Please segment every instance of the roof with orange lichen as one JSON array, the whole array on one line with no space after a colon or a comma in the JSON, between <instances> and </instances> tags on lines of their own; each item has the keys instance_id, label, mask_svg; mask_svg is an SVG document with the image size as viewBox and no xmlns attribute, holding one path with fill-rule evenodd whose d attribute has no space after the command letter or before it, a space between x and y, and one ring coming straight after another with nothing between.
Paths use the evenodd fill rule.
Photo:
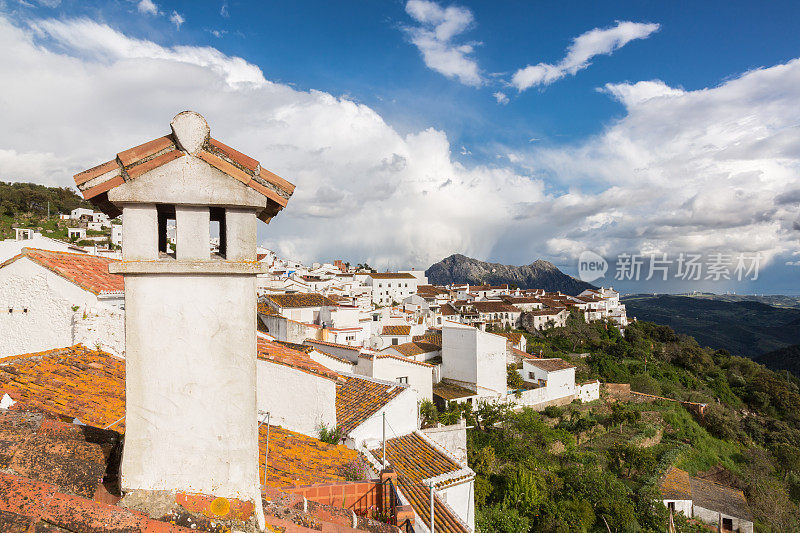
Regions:
<instances>
[{"instance_id":1,"label":"roof with orange lichen","mask_svg":"<svg viewBox=\"0 0 800 533\"><path fill-rule=\"evenodd\" d=\"M110 216L118 216L121 210L108 200L108 191L175 160L185 157L195 158L203 161L226 175L266 197L267 206L258 214L259 218L267 222L285 206L295 189L294 185L262 167L259 162L211 137L206 129L206 138L198 145L197 150L181 146L180 140L174 132L116 154L116 158L74 175L75 183L85 198L92 201L97 207ZM173 122L183 115L193 112L184 112L175 117ZM196 114L192 115L198 117L205 123L204 119ZM189 153L185 149L190 149L194 153Z\"/></svg>"},{"instance_id":2,"label":"roof with orange lichen","mask_svg":"<svg viewBox=\"0 0 800 533\"><path fill-rule=\"evenodd\" d=\"M275 294L267 296L268 300L280 308L302 308L311 307L336 306L336 303L323 295L316 293L293 293L291 294Z\"/></svg>"},{"instance_id":3,"label":"roof with orange lichen","mask_svg":"<svg viewBox=\"0 0 800 533\"><path fill-rule=\"evenodd\" d=\"M0 264L0 268L16 261L24 257L55 273L63 278L96 295L107 293L120 292L124 290L123 276L109 273L108 264L118 262L118 260L92 255L43 250L31 248L23 248L21 253Z\"/></svg>"},{"instance_id":4,"label":"roof with orange lichen","mask_svg":"<svg viewBox=\"0 0 800 533\"><path fill-rule=\"evenodd\" d=\"M659 486L663 500L691 500L695 505L712 511L719 512L746 520L752 521L752 517L747 500L742 491L737 489L720 484L710 480L690 476L687 472L673 466L662 476Z\"/></svg>"},{"instance_id":5,"label":"roof with orange lichen","mask_svg":"<svg viewBox=\"0 0 800 533\"><path fill-rule=\"evenodd\" d=\"M410 335L411 331L411 326L407 325L387 325L382 327L382 335L388 335L403 336Z\"/></svg>"},{"instance_id":6,"label":"roof with orange lichen","mask_svg":"<svg viewBox=\"0 0 800 533\"><path fill-rule=\"evenodd\" d=\"M520 343L522 339L522 333L517 331L510 332L496 332L496 334L507 338L511 343L516 345Z\"/></svg>"},{"instance_id":7,"label":"roof with orange lichen","mask_svg":"<svg viewBox=\"0 0 800 533\"><path fill-rule=\"evenodd\" d=\"M346 464L357 459L359 453L345 446L329 444L316 439L275 426L269 426L269 447L267 477L267 486L282 488L320 483L345 481L341 471ZM263 458L267 439L267 429L266 424L259 429L259 456ZM262 479L264 474L263 464L260 466Z\"/></svg>"},{"instance_id":8,"label":"roof with orange lichen","mask_svg":"<svg viewBox=\"0 0 800 533\"><path fill-rule=\"evenodd\" d=\"M68 419L78 417L83 423L105 428L125 415L125 360L104 352L89 349L80 344L71 347L7 357L0 359L0 393L6 393L24 409L40 411ZM123 420L113 427L121 430L124 426Z\"/></svg>"},{"instance_id":9,"label":"roof with orange lichen","mask_svg":"<svg viewBox=\"0 0 800 533\"><path fill-rule=\"evenodd\" d=\"M294 349L277 342L267 340L263 338L258 338L258 359L275 363L294 368L307 373L335 381L340 380L339 375L317 362L312 360L307 352Z\"/></svg>"},{"instance_id":10,"label":"roof with orange lichen","mask_svg":"<svg viewBox=\"0 0 800 533\"><path fill-rule=\"evenodd\" d=\"M336 398L336 410L337 424L346 434L355 429L405 390L406 388L399 385L385 383L359 376L342 376L345 382L337 387Z\"/></svg>"},{"instance_id":11,"label":"roof with orange lichen","mask_svg":"<svg viewBox=\"0 0 800 533\"><path fill-rule=\"evenodd\" d=\"M91 426L105 427L125 416L125 365L123 360L101 351L90 350L80 345L67 348L8 357L0 359L0 396L7 393L15 402L10 412L23 411L52 415L63 421L77 419ZM269 461L267 473L267 484L276 488L344 480L338 473L342 465L356 458L358 453L346 447L331 445L310 437L271 425L269 436ZM0 469L6 468L10 458L0 415ZM262 426L259 435L261 458L267 442L266 426ZM124 432L124 420L112 426L117 431Z\"/></svg>"},{"instance_id":12,"label":"roof with orange lichen","mask_svg":"<svg viewBox=\"0 0 800 533\"><path fill-rule=\"evenodd\" d=\"M688 473L675 467L671 467L662 478L660 485L661 492L664 499L685 500L691 500L691 487L690 483L691 477Z\"/></svg>"},{"instance_id":13,"label":"roof with orange lichen","mask_svg":"<svg viewBox=\"0 0 800 533\"><path fill-rule=\"evenodd\" d=\"M412 342L419 342L431 344L435 345L441 348L442 344L442 336L441 331L437 333L427 333L423 335L417 335L412 337Z\"/></svg>"},{"instance_id":14,"label":"roof with orange lichen","mask_svg":"<svg viewBox=\"0 0 800 533\"><path fill-rule=\"evenodd\" d=\"M277 311L272 306L265 302L259 301L257 304L257 312L260 314L272 316L278 316Z\"/></svg>"}]
</instances>

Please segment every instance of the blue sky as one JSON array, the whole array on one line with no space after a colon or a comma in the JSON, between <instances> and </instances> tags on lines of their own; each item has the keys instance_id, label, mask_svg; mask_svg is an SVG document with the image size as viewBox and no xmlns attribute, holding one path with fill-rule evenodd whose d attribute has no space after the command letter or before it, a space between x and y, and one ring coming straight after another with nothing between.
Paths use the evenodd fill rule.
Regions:
<instances>
[{"instance_id":1,"label":"blue sky","mask_svg":"<svg viewBox=\"0 0 800 533\"><path fill-rule=\"evenodd\" d=\"M53 97L86 109L77 132L51 137L49 147L34 146L37 136L30 121L8 127L9 137L0 137L0 178L68 184L69 173L92 165L160 130L181 107L195 106L235 144L299 186L293 204L261 234L264 244L307 261L341 257L382 266L407 264L422 267L453 252L519 265L543 257L574 273L578 253L588 248L610 258L623 251L765 253L768 274L759 285L727 285L724 290L798 292L800 215L793 195L800 189L797 95L800 8L794 3L678 2L589 2L561 5L525 2L270 2L68 1L24 2L0 1L8 50L18 45L34 71L5 89L7 98L64 69L62 92L56 82ZM102 129L109 114L131 126L95 142L96 151L69 145ZM109 79L133 72L140 72L130 98ZM41 112L41 102L15 99L20 118ZM91 97L77 88L87 80L98 80ZM154 103L152 114L123 108ZM0 72L12 75L19 66L10 61ZM445 67L424 53L446 55Z\"/></svg>"}]
</instances>

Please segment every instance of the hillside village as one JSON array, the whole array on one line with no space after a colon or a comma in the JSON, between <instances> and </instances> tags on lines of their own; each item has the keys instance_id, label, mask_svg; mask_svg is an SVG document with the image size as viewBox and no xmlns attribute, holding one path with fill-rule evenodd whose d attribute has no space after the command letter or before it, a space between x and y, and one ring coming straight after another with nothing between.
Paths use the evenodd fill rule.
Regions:
<instances>
[{"instance_id":1,"label":"hillside village","mask_svg":"<svg viewBox=\"0 0 800 533\"><path fill-rule=\"evenodd\" d=\"M476 531L475 472L469 465L466 420L446 425L425 418L431 405L443 413L455 404L541 410L599 402L603 385L597 379L579 381L574 363L548 355L529 342L546 331L564 327L571 316L624 333L632 321L614 288L587 289L575 295L502 285L430 285L422 270L379 271L338 261L305 265L256 246L256 220L267 222L287 206L295 187L211 136L203 117L188 111L173 118L171 134L121 152L108 162L76 175L76 185L94 209L79 208L59 216L69 226L67 240L57 240L20 224L12 238L0 242L0 439L6 443L0 491L23 495L36 491L62 504L40 503L37 509L6 503L1 512L75 531L112 520L165 531L203 530L348 531ZM669 510L735 531L754 530L743 495L671 469L664 481L663 501ZM32 446L44 459L31 466ZM91 246L92 232L106 232ZM179 177L191 173L193 187Z\"/></svg>"}]
</instances>

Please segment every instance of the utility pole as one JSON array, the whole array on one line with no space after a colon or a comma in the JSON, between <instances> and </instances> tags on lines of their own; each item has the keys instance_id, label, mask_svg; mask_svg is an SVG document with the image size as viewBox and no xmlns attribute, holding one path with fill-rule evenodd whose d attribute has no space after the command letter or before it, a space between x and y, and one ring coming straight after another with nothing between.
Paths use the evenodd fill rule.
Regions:
<instances>
[{"instance_id":1,"label":"utility pole","mask_svg":"<svg viewBox=\"0 0 800 533\"><path fill-rule=\"evenodd\" d=\"M430 484L430 533L434 533L435 524L434 519L434 486L432 481Z\"/></svg>"},{"instance_id":2,"label":"utility pole","mask_svg":"<svg viewBox=\"0 0 800 533\"><path fill-rule=\"evenodd\" d=\"M386 411L384 411L383 414L383 462L380 464L383 465L384 470L386 467Z\"/></svg>"}]
</instances>

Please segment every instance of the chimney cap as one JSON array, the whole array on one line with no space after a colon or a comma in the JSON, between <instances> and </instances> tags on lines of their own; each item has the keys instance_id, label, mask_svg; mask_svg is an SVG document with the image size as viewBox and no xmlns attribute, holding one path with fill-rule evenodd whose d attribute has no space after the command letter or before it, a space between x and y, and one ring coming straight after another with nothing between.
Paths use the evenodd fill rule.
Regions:
<instances>
[{"instance_id":1,"label":"chimney cap","mask_svg":"<svg viewBox=\"0 0 800 533\"><path fill-rule=\"evenodd\" d=\"M192 154L196 153L207 143L210 138L210 128L203 116L196 112L188 110L175 115L170 124L175 140L181 149L186 152Z\"/></svg>"}]
</instances>

